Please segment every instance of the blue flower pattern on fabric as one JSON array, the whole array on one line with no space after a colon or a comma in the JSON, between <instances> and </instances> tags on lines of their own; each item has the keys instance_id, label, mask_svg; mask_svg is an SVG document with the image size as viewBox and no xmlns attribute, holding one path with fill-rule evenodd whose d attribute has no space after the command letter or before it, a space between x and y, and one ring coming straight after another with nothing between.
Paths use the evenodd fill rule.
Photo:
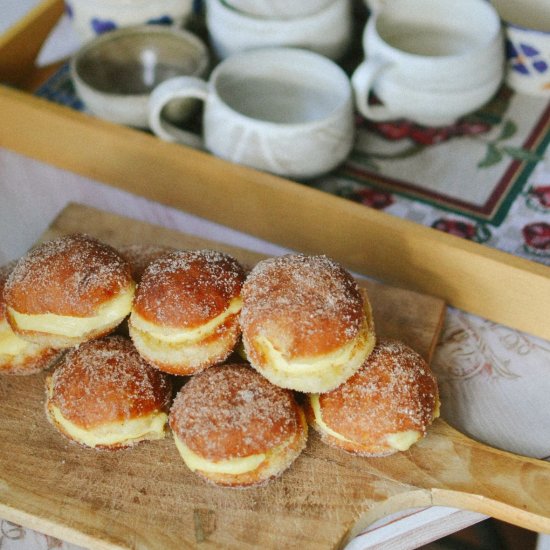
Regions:
<instances>
[{"instance_id":1,"label":"blue flower pattern on fabric","mask_svg":"<svg viewBox=\"0 0 550 550\"><path fill-rule=\"evenodd\" d=\"M111 20L102 20L94 17L91 21L91 25L94 33L98 35L106 32L114 30L118 28L117 24ZM148 20L145 24L149 24L162 25L169 26L174 24L173 18L167 15L162 16Z\"/></svg>"},{"instance_id":2,"label":"blue flower pattern on fabric","mask_svg":"<svg viewBox=\"0 0 550 550\"><path fill-rule=\"evenodd\" d=\"M110 20L103 20L96 18L92 18L91 23L92 28L97 35L110 31L115 30L117 27L116 23Z\"/></svg>"},{"instance_id":3,"label":"blue flower pattern on fabric","mask_svg":"<svg viewBox=\"0 0 550 550\"><path fill-rule=\"evenodd\" d=\"M65 12L70 19L72 19L74 15L72 5L67 2L65 2Z\"/></svg>"},{"instance_id":4,"label":"blue flower pattern on fabric","mask_svg":"<svg viewBox=\"0 0 550 550\"><path fill-rule=\"evenodd\" d=\"M533 70L541 74L547 71L549 67L546 61L542 58L539 50L528 44L522 43L516 46L512 42L508 40L506 46L507 57L512 63L512 68L518 73L526 75L530 74Z\"/></svg>"},{"instance_id":5,"label":"blue flower pattern on fabric","mask_svg":"<svg viewBox=\"0 0 550 550\"><path fill-rule=\"evenodd\" d=\"M173 20L170 16L166 15L165 15L160 17L153 19L147 21L147 24L165 25L168 26L174 24Z\"/></svg>"}]
</instances>

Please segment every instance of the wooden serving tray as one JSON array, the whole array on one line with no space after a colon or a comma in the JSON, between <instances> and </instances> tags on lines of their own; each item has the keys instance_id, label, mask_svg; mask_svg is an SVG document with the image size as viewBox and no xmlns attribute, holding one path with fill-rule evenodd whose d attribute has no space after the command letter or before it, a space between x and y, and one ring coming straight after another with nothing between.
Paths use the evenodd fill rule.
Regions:
<instances>
[{"instance_id":1,"label":"wooden serving tray","mask_svg":"<svg viewBox=\"0 0 550 550\"><path fill-rule=\"evenodd\" d=\"M131 548L169 550L187 547L214 548L333 548L342 546L373 520L403 508L433 505L446 505L467 508L539 531L550 532L550 464L489 448L466 438L438 419L426 438L407 452L380 459L354 457L323 445L312 430L306 449L287 472L263 488L239 490L223 489L205 483L185 467L170 437L116 453L87 450L66 441L48 424L44 412L44 374L25 377L0 376L0 516L76 544L94 548ZM116 246L135 242L163 244L183 248L211 247L231 253L245 264L252 265L263 256L78 205L69 205L59 216L42 238L47 239L77 231L86 232ZM370 295L378 334L402 338L430 360L445 312L444 303L435 297L363 281Z\"/></svg>"},{"instance_id":2,"label":"wooden serving tray","mask_svg":"<svg viewBox=\"0 0 550 550\"><path fill-rule=\"evenodd\" d=\"M327 253L351 269L391 284L438 296L447 303L491 320L550 340L550 324L546 321L550 308L550 268L405 220L285 179L230 163L184 146L165 142L146 133L107 122L33 96L28 92L57 67L36 68L34 61L43 43L63 12L63 0L45 0L23 20L0 38L0 82L9 86L0 86L0 145L50 164L212 220L282 245L312 253Z\"/></svg>"}]
</instances>

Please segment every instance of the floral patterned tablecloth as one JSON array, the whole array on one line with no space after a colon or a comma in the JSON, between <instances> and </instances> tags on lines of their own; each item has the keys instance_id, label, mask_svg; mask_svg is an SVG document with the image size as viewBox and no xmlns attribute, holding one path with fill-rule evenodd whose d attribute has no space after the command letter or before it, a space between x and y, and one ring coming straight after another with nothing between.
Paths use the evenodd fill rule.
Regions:
<instances>
[{"instance_id":1,"label":"floral patterned tablecloth","mask_svg":"<svg viewBox=\"0 0 550 550\"><path fill-rule=\"evenodd\" d=\"M4 520L0 520L0 550L80 550L80 547L67 543L56 538L33 531Z\"/></svg>"},{"instance_id":2,"label":"floral patterned tablecloth","mask_svg":"<svg viewBox=\"0 0 550 550\"><path fill-rule=\"evenodd\" d=\"M544 99L515 94L504 86L489 105L447 127L433 128L416 125L404 120L375 123L357 117L357 142L351 156L337 171L309 184L315 187L413 221L539 262L550 264L550 159L546 152L550 137L550 101Z\"/></svg>"}]
</instances>

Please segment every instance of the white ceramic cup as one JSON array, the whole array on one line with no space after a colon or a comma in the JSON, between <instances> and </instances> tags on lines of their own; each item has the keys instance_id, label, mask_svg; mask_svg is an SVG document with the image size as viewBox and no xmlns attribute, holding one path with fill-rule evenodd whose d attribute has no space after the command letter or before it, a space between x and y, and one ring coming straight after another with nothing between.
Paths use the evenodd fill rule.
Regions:
<instances>
[{"instance_id":1,"label":"white ceramic cup","mask_svg":"<svg viewBox=\"0 0 550 550\"><path fill-rule=\"evenodd\" d=\"M242 51L263 47L286 46L308 49L314 51L334 60L340 59L346 51L350 42L352 25L350 0L333 0L324 8L312 14L290 19L279 19L255 17L233 9L221 0L206 0L206 21L212 47L216 55L221 59Z\"/></svg>"},{"instance_id":2,"label":"white ceramic cup","mask_svg":"<svg viewBox=\"0 0 550 550\"><path fill-rule=\"evenodd\" d=\"M367 118L374 120L409 119L420 124L435 126L450 124L458 118L479 108L491 98L500 86L504 71L504 49L502 31L498 15L492 6L484 0L385 0L384 4L368 20L363 36L365 60L354 72L352 79L358 110ZM382 104L373 105L368 100L373 91Z\"/></svg>"},{"instance_id":3,"label":"white ceramic cup","mask_svg":"<svg viewBox=\"0 0 550 550\"><path fill-rule=\"evenodd\" d=\"M192 0L65 0L66 8L75 30L84 43L103 33L123 27L153 23L169 26L182 27L192 13Z\"/></svg>"},{"instance_id":4,"label":"white ceramic cup","mask_svg":"<svg viewBox=\"0 0 550 550\"><path fill-rule=\"evenodd\" d=\"M354 139L353 96L349 79L341 68L330 60L313 52L291 48L267 48L240 53L226 59L215 68L208 82L195 78L178 78L167 81L158 86L151 96L149 124L153 132L163 139L197 147L203 146L215 155L230 161L288 177L308 178L328 172L339 164L349 155ZM191 97L204 100L203 123L203 140L175 126L163 118L163 111L172 101Z\"/></svg>"},{"instance_id":5,"label":"white ceramic cup","mask_svg":"<svg viewBox=\"0 0 550 550\"><path fill-rule=\"evenodd\" d=\"M148 128L148 103L151 92L163 80L182 75L205 76L209 65L209 55L205 44L193 34L185 30L152 25L144 25L120 29L99 36L82 46L71 59L70 66L71 77L78 95L91 113L100 118L116 123L141 128ZM196 102L190 101L172 104L169 119L179 122L187 118L193 112Z\"/></svg>"},{"instance_id":6,"label":"white ceramic cup","mask_svg":"<svg viewBox=\"0 0 550 550\"><path fill-rule=\"evenodd\" d=\"M280 19L289 19L313 14L326 8L333 0L222 0L226 5L236 10L252 16L258 17Z\"/></svg>"},{"instance_id":7,"label":"white ceramic cup","mask_svg":"<svg viewBox=\"0 0 550 550\"><path fill-rule=\"evenodd\" d=\"M493 5L500 15L504 25L506 37L507 66L506 83L517 92L535 96L550 97L550 0L492 0Z\"/></svg>"}]
</instances>

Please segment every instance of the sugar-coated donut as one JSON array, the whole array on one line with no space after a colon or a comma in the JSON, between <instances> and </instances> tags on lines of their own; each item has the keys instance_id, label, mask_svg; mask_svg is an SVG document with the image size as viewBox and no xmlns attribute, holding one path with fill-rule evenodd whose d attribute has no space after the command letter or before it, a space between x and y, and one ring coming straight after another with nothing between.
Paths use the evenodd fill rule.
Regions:
<instances>
[{"instance_id":1,"label":"sugar-coated donut","mask_svg":"<svg viewBox=\"0 0 550 550\"><path fill-rule=\"evenodd\" d=\"M339 387L329 393L308 395L306 412L310 425L318 432L325 443L352 453L364 456L383 456L406 450L425 435L430 424L439 414L439 398L437 382L425 360L407 345L396 340L380 340L361 369Z\"/></svg>"},{"instance_id":2,"label":"sugar-coated donut","mask_svg":"<svg viewBox=\"0 0 550 550\"><path fill-rule=\"evenodd\" d=\"M46 410L48 418L56 429L68 438L84 446L93 448L116 449L131 446L141 441L165 438L171 395L171 384L168 376L149 365L137 352L129 339L119 335L111 335L82 344L68 351L60 361L53 373L48 376L46 382L47 401Z\"/></svg>"},{"instance_id":3,"label":"sugar-coated donut","mask_svg":"<svg viewBox=\"0 0 550 550\"><path fill-rule=\"evenodd\" d=\"M241 265L229 255L214 250L196 250L192 251L177 251L161 257L150 264L145 270L137 290L129 322L130 335L138 351L151 363L163 371L178 375L194 374L226 359L233 350L240 335L238 317L242 302L240 294L244 278L244 271Z\"/></svg>"},{"instance_id":4,"label":"sugar-coated donut","mask_svg":"<svg viewBox=\"0 0 550 550\"><path fill-rule=\"evenodd\" d=\"M135 287L128 263L111 247L87 235L73 234L49 241L39 245L18 261L7 281L5 291L7 318L14 332L28 341L59 348L71 347L80 343L106 334L115 328L130 312Z\"/></svg>"},{"instance_id":5,"label":"sugar-coated donut","mask_svg":"<svg viewBox=\"0 0 550 550\"><path fill-rule=\"evenodd\" d=\"M170 423L178 450L187 466L198 475L214 484L231 487L257 486L279 475L290 466L304 448L307 440L307 423L303 410L297 403L291 391L275 386L247 365L239 364L227 364L209 369L193 377L180 391L175 399L170 412Z\"/></svg>"},{"instance_id":6,"label":"sugar-coated donut","mask_svg":"<svg viewBox=\"0 0 550 550\"><path fill-rule=\"evenodd\" d=\"M340 385L362 365L374 346L375 336L371 309L367 294L361 291L352 276L337 263L325 256L306 256L299 253L263 260L253 268L243 287L243 306L240 318L244 348L251 365L276 385L304 392L326 392Z\"/></svg>"},{"instance_id":7,"label":"sugar-coated donut","mask_svg":"<svg viewBox=\"0 0 550 550\"><path fill-rule=\"evenodd\" d=\"M162 256L177 250L173 247L150 244L135 243L133 244L118 246L117 250L130 266L132 277L136 284L139 284L144 272L148 265ZM128 319L127 317L124 322L119 325L116 332L125 336L129 336Z\"/></svg>"},{"instance_id":8,"label":"sugar-coated donut","mask_svg":"<svg viewBox=\"0 0 550 550\"><path fill-rule=\"evenodd\" d=\"M14 333L8 322L5 314L6 310L4 299L4 290L6 281L16 262L12 262L0 268L0 374L6 374L23 375L32 374L48 368L61 356L62 351L46 346L29 342L21 338Z\"/></svg>"},{"instance_id":9,"label":"sugar-coated donut","mask_svg":"<svg viewBox=\"0 0 550 550\"><path fill-rule=\"evenodd\" d=\"M177 249L168 246L149 244L135 243L116 247L123 258L129 263L131 270L133 280L137 283L141 282L142 275L148 265L162 256L171 253Z\"/></svg>"}]
</instances>

